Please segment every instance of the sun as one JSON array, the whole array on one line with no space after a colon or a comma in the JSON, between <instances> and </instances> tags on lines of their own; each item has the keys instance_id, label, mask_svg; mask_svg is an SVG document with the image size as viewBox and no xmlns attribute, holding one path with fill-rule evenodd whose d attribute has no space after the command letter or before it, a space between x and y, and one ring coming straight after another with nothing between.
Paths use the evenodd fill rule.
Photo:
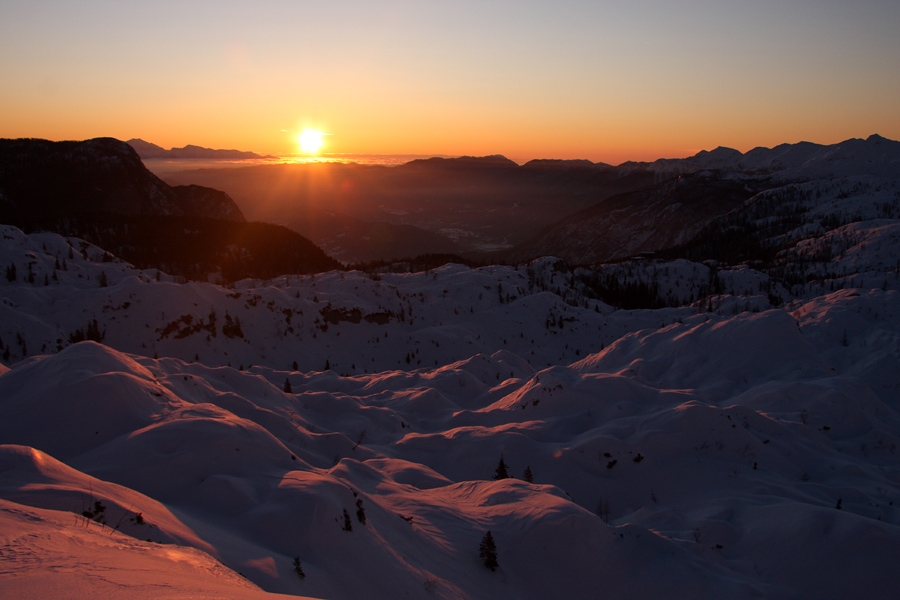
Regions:
<instances>
[{"instance_id":1,"label":"sun","mask_svg":"<svg viewBox=\"0 0 900 600\"><path fill-rule=\"evenodd\" d=\"M318 154L323 145L323 138L326 134L318 130L304 129L297 138L298 143L302 152L313 155Z\"/></svg>"}]
</instances>

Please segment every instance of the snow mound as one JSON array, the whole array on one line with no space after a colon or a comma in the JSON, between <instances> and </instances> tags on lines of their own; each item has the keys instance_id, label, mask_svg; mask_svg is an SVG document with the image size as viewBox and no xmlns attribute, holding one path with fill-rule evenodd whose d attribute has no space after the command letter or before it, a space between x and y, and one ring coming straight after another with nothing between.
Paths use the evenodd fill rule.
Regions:
<instances>
[{"instance_id":1,"label":"snow mound","mask_svg":"<svg viewBox=\"0 0 900 600\"><path fill-rule=\"evenodd\" d=\"M207 554L195 548L144 542L101 527L73 527L69 516L58 511L24 506L0 499L0 542L4 549L4 574L0 578L0 596L21 598L79 597L154 598L177 600L188 597L198 600L273 600L284 596L266 593Z\"/></svg>"},{"instance_id":2,"label":"snow mound","mask_svg":"<svg viewBox=\"0 0 900 600\"><path fill-rule=\"evenodd\" d=\"M0 438L11 443L27 443L61 459L68 459L145 426L167 408L164 390L152 374L129 356L93 342L84 342L68 347L50 360L33 360L6 374L0 380L0 401L5 417L0 425Z\"/></svg>"},{"instance_id":3,"label":"snow mound","mask_svg":"<svg viewBox=\"0 0 900 600\"><path fill-rule=\"evenodd\" d=\"M720 401L755 385L773 380L795 380L829 375L832 371L810 343L804 339L796 321L784 311L773 310L758 314L745 313L730 319L700 317L656 331L635 333L624 337L605 350L575 363L572 368L585 373L621 373L660 388L694 388L712 401Z\"/></svg>"},{"instance_id":4,"label":"snow mound","mask_svg":"<svg viewBox=\"0 0 900 600\"><path fill-rule=\"evenodd\" d=\"M3 444L0 448L0 471L3 475L0 485L0 494L8 500L36 507L56 510L69 514L69 525L78 528L111 529L138 539L151 540L157 543L187 545L215 554L215 549L199 537L168 508L156 500L123 486L98 479L80 472L33 448Z\"/></svg>"}]
</instances>

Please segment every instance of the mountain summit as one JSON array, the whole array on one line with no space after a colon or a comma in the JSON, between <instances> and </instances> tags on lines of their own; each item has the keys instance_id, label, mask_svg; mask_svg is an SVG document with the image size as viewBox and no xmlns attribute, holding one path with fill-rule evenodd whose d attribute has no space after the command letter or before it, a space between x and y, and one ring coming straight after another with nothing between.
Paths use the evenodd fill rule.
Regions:
<instances>
[{"instance_id":1,"label":"mountain summit","mask_svg":"<svg viewBox=\"0 0 900 600\"><path fill-rule=\"evenodd\" d=\"M54 218L72 214L105 213L124 215L188 216L243 221L243 215L231 198L223 192L200 186L170 186L146 169L136 151L126 143L110 138L98 138L79 142L56 142L34 139L0 139L0 194L5 200L0 210L0 217L4 223L17 223L39 215L43 218Z\"/></svg>"}]
</instances>

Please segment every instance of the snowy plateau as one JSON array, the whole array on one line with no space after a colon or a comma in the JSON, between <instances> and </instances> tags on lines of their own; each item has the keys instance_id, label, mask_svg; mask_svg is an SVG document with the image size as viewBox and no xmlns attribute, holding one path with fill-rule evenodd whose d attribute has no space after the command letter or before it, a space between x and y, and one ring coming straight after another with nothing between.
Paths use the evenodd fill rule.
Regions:
<instances>
[{"instance_id":1,"label":"snowy plateau","mask_svg":"<svg viewBox=\"0 0 900 600\"><path fill-rule=\"evenodd\" d=\"M763 209L795 203L785 214L805 216L781 236L783 249L766 266L650 257L578 269L550 256L516 266L469 267L457 264L411 273L339 271L219 285L181 280L154 269L141 270L80 239L0 225L0 419L0 598L119 598L272 599L286 595L327 599L896 598L900 587L900 178L894 163L877 171L828 174L755 195L741 208L760 222L770 218ZM617 309L592 294L595 278L653 287L664 307Z\"/></svg>"}]
</instances>

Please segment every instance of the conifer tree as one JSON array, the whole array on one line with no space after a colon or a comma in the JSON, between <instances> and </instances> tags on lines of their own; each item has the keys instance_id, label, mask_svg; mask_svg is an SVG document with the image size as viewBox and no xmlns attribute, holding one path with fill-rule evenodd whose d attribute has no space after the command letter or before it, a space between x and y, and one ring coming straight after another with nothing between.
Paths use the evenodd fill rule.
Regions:
<instances>
[{"instance_id":1,"label":"conifer tree","mask_svg":"<svg viewBox=\"0 0 900 600\"><path fill-rule=\"evenodd\" d=\"M291 384L290 383L289 378L286 378L285 381L283 389L284 393L291 394L292 392Z\"/></svg>"},{"instance_id":2,"label":"conifer tree","mask_svg":"<svg viewBox=\"0 0 900 600\"><path fill-rule=\"evenodd\" d=\"M493 477L494 480L500 480L505 479L509 477L507 470L507 466L501 454L501 458L496 470L495 474Z\"/></svg>"},{"instance_id":3,"label":"conifer tree","mask_svg":"<svg viewBox=\"0 0 900 600\"><path fill-rule=\"evenodd\" d=\"M523 475L523 479L527 482L529 483L533 483L533 475L529 465L525 470Z\"/></svg>"},{"instance_id":4,"label":"conifer tree","mask_svg":"<svg viewBox=\"0 0 900 600\"><path fill-rule=\"evenodd\" d=\"M497 549L492 535L490 531L488 531L481 540L479 548L479 555L484 561L485 566L492 571L495 571L499 565L497 559Z\"/></svg>"},{"instance_id":5,"label":"conifer tree","mask_svg":"<svg viewBox=\"0 0 900 600\"><path fill-rule=\"evenodd\" d=\"M301 562L298 556L295 556L293 562L294 571L301 580L305 578L305 574L302 568Z\"/></svg>"},{"instance_id":6,"label":"conifer tree","mask_svg":"<svg viewBox=\"0 0 900 600\"><path fill-rule=\"evenodd\" d=\"M356 499L357 513L357 517L360 523L364 525L366 524L366 519L365 510L362 505L363 503L362 499Z\"/></svg>"},{"instance_id":7,"label":"conifer tree","mask_svg":"<svg viewBox=\"0 0 900 600\"><path fill-rule=\"evenodd\" d=\"M352 531L352 523L348 511L345 509L343 509L343 530L348 532Z\"/></svg>"}]
</instances>

